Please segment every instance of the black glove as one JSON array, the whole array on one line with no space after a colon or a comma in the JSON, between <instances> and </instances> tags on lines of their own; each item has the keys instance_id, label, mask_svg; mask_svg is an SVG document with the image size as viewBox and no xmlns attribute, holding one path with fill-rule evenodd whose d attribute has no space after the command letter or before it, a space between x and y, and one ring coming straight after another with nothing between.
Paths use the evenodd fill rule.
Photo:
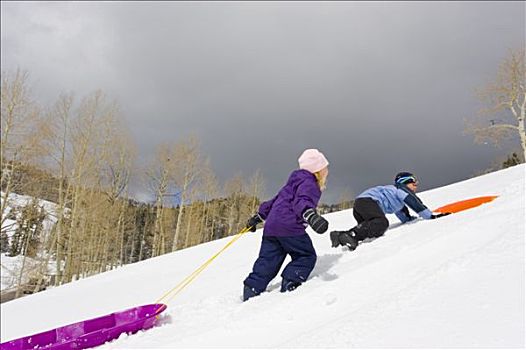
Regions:
<instances>
[{"instance_id":1,"label":"black glove","mask_svg":"<svg viewBox=\"0 0 526 350\"><path fill-rule=\"evenodd\" d=\"M256 213L255 215L250 218L247 222L246 227L250 229L251 232L255 232L256 231L256 227L259 223L263 222L263 220L259 214L260 213Z\"/></svg>"},{"instance_id":2,"label":"black glove","mask_svg":"<svg viewBox=\"0 0 526 350\"><path fill-rule=\"evenodd\" d=\"M303 214L303 218L305 219L315 232L321 234L327 231L328 227L328 221L318 214L317 213L314 209L311 208L306 210Z\"/></svg>"},{"instance_id":3,"label":"black glove","mask_svg":"<svg viewBox=\"0 0 526 350\"><path fill-rule=\"evenodd\" d=\"M446 212L446 213L433 214L431 215L431 219L435 219L445 216L452 214L450 212Z\"/></svg>"}]
</instances>

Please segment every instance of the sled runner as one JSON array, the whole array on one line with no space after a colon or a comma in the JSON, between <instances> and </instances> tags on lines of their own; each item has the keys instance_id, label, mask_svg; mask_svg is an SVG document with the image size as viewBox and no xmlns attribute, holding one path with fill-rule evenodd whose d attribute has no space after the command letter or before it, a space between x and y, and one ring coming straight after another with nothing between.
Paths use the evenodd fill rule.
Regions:
<instances>
[{"instance_id":1,"label":"sled runner","mask_svg":"<svg viewBox=\"0 0 526 350\"><path fill-rule=\"evenodd\" d=\"M0 344L0 350L18 350L41 349L51 350L83 349L98 346L108 341L116 339L123 333L134 333L140 330L151 328L155 325L158 315L168 307L164 304L150 304L136 307L95 318L71 324L29 336L13 340Z\"/></svg>"}]
</instances>

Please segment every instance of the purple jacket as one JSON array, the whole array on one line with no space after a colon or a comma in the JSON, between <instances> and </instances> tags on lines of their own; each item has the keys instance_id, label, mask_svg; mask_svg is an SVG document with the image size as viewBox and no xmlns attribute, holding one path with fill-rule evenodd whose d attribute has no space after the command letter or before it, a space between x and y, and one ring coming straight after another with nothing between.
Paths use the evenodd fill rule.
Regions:
<instances>
[{"instance_id":1,"label":"purple jacket","mask_svg":"<svg viewBox=\"0 0 526 350\"><path fill-rule=\"evenodd\" d=\"M268 236L298 236L306 234L305 228L308 226L302 216L305 210L311 208L315 209L321 196L321 191L319 187L315 176L307 170L300 169L292 172L287 182L274 198L261 204L258 211L260 216L265 220L263 235Z\"/></svg>"}]
</instances>

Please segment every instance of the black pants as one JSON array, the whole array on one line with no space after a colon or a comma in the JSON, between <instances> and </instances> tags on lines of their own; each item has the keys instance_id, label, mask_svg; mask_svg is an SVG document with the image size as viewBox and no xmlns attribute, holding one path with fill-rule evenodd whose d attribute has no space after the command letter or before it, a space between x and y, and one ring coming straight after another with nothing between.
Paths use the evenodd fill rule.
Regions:
<instances>
[{"instance_id":1,"label":"black pants","mask_svg":"<svg viewBox=\"0 0 526 350\"><path fill-rule=\"evenodd\" d=\"M366 238L370 238L379 237L383 235L389 226L389 222L379 205L371 198L357 198L354 203L353 211L353 215L359 224L352 229L355 233L355 237L360 241Z\"/></svg>"}]
</instances>

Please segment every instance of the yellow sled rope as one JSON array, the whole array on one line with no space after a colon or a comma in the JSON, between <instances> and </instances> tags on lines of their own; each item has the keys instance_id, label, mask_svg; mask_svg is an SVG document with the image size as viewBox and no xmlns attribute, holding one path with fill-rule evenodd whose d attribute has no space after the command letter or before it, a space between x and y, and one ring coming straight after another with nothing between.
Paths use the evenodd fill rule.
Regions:
<instances>
[{"instance_id":1,"label":"yellow sled rope","mask_svg":"<svg viewBox=\"0 0 526 350\"><path fill-rule=\"evenodd\" d=\"M230 246L244 234L250 230L250 227L246 227L237 234L220 250L210 258L198 268L191 274L184 279L176 286L166 293L160 298L155 303L159 303L164 300L166 304L171 300L178 294L198 276L212 261Z\"/></svg>"}]
</instances>

